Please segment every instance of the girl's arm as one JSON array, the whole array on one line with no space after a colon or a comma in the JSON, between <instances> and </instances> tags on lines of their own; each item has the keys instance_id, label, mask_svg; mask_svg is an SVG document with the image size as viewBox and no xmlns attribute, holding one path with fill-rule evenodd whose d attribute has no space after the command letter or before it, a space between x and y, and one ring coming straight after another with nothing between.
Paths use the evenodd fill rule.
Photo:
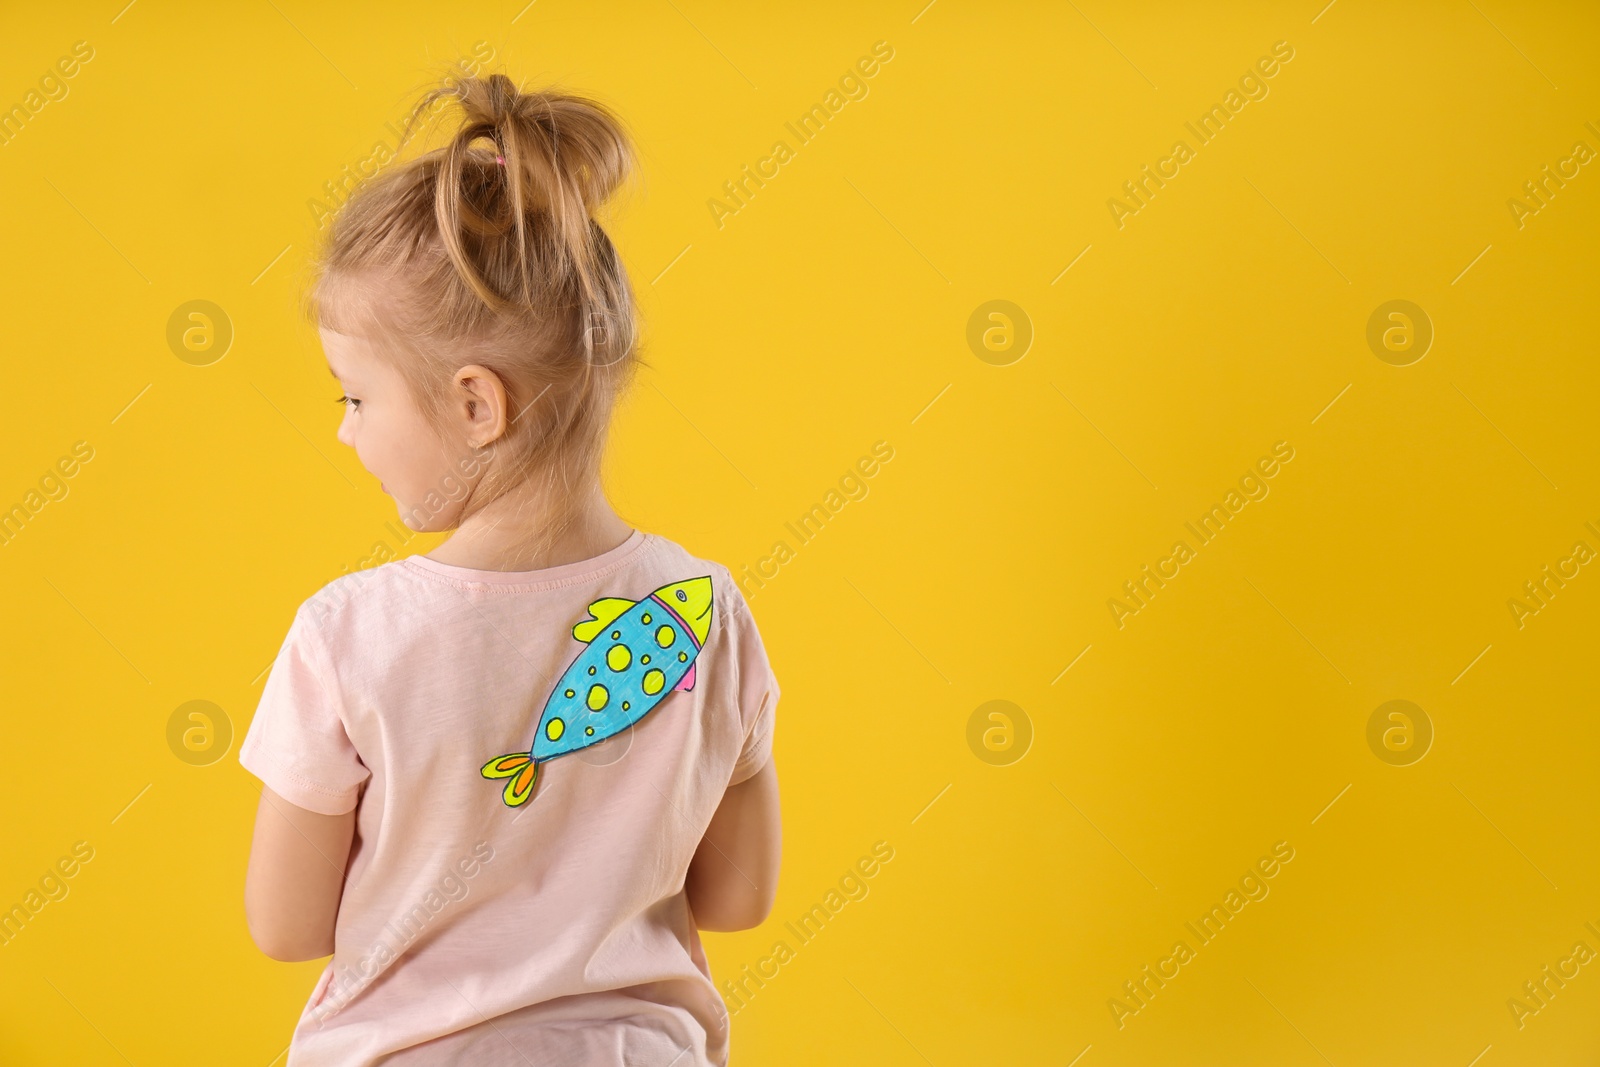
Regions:
<instances>
[{"instance_id":1,"label":"girl's arm","mask_svg":"<svg viewBox=\"0 0 1600 1067\"><path fill-rule=\"evenodd\" d=\"M758 927L770 913L776 893L781 853L781 829L778 786L774 760L769 759L763 769L748 779L727 789L693 858L686 877L685 889L697 928L712 931L734 931Z\"/></svg>"},{"instance_id":2,"label":"girl's arm","mask_svg":"<svg viewBox=\"0 0 1600 1067\"><path fill-rule=\"evenodd\" d=\"M267 787L262 787L245 885L245 909L250 936L266 955L282 962L296 962L330 956L334 949L334 928L355 826L355 810L341 815L325 815L296 806Z\"/></svg>"}]
</instances>

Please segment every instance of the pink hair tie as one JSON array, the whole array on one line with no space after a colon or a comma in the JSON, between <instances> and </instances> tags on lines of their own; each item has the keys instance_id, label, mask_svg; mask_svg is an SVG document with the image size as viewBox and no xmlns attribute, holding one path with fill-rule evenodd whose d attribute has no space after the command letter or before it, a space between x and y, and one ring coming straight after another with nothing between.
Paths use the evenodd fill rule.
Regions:
<instances>
[{"instance_id":1,"label":"pink hair tie","mask_svg":"<svg viewBox=\"0 0 1600 1067\"><path fill-rule=\"evenodd\" d=\"M504 167L505 163L503 156L496 154L496 163Z\"/></svg>"}]
</instances>

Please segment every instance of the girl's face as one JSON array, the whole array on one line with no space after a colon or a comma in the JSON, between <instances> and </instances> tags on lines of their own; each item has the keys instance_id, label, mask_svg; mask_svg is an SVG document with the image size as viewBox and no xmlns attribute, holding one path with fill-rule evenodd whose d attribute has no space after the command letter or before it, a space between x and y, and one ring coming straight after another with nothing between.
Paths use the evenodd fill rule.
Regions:
<instances>
[{"instance_id":1,"label":"girl's face","mask_svg":"<svg viewBox=\"0 0 1600 1067\"><path fill-rule=\"evenodd\" d=\"M364 468L380 480L380 487L396 500L403 523L418 532L452 529L467 488L448 447L418 407L404 378L390 363L376 354L365 339L320 329L322 344L331 371L345 393L341 399L346 408L337 436L340 442L355 449Z\"/></svg>"}]
</instances>

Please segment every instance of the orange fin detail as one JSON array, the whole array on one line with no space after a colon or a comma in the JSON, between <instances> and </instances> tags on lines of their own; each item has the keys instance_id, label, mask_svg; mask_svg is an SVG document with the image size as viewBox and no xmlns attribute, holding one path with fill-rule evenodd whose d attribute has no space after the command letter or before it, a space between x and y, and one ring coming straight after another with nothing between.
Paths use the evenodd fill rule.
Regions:
<instances>
[{"instance_id":1,"label":"orange fin detail","mask_svg":"<svg viewBox=\"0 0 1600 1067\"><path fill-rule=\"evenodd\" d=\"M487 762L481 769L482 776L491 779L510 777L533 760L528 752L519 752L499 756Z\"/></svg>"},{"instance_id":2,"label":"orange fin detail","mask_svg":"<svg viewBox=\"0 0 1600 1067\"><path fill-rule=\"evenodd\" d=\"M503 800L507 806L516 807L526 802L532 794L538 768L536 763L530 759L528 763L508 781L503 792Z\"/></svg>"}]
</instances>

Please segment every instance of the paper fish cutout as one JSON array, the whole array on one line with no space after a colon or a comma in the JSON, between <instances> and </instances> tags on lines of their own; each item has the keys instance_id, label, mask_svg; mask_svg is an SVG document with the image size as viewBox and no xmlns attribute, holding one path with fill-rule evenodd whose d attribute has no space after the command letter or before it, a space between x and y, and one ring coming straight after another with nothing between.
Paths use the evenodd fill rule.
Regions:
<instances>
[{"instance_id":1,"label":"paper fish cutout","mask_svg":"<svg viewBox=\"0 0 1600 1067\"><path fill-rule=\"evenodd\" d=\"M559 679L546 702L531 749L498 756L484 764L480 774L487 779L508 779L502 794L506 806L519 807L531 797L539 765L545 761L599 743L632 726L672 691L694 687L696 660L711 626L713 591L709 575L663 586L638 602L618 597L601 598L588 605L589 617L573 626L573 637L586 644Z\"/></svg>"}]
</instances>

